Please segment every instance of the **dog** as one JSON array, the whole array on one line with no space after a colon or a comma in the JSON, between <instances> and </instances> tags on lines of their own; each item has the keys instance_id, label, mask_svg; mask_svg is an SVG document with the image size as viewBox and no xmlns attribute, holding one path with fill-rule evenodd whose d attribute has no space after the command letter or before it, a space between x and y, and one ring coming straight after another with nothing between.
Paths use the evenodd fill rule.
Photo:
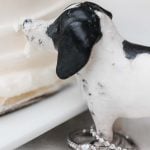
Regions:
<instances>
[{"instance_id":1,"label":"dog","mask_svg":"<svg viewBox=\"0 0 150 150\"><path fill-rule=\"evenodd\" d=\"M111 142L113 138L113 132L112 128L115 121L119 118L138 118L150 116L150 77L150 47L130 42L122 37L118 32L113 23L112 19L113 17L111 13L93 2L84 2L82 3L73 4L67 7L61 15L53 22L28 19L24 21L22 29L28 40L29 45L37 49L46 50L56 49L58 53L56 73L60 79L66 79L74 75L76 75L81 87L83 98L86 99L87 103L96 127L97 132L103 133L104 137Z\"/></svg>"}]
</instances>

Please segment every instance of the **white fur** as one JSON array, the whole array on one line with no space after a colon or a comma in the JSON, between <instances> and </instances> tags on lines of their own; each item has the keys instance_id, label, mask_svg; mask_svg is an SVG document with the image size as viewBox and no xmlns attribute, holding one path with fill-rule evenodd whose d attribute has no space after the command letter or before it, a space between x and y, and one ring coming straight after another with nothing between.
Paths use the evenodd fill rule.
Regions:
<instances>
[{"instance_id":1,"label":"white fur","mask_svg":"<svg viewBox=\"0 0 150 150\"><path fill-rule=\"evenodd\" d=\"M81 80L84 79L87 81L87 89L82 88L83 94L88 103L89 109L94 113L93 118L95 122L97 130L103 132L108 139L112 140L112 126L115 120L120 117L133 118L145 117L150 116L150 55L145 53L138 55L135 59L131 60L127 59L124 52L122 43L124 39L119 35L114 26L110 18L104 14L100 13L100 14L96 12L100 19L101 29L103 36L101 40L94 46L90 59L87 65L80 72L78 78L83 83ZM91 92L91 96L87 95ZM100 83L100 85L97 84Z\"/></svg>"},{"instance_id":2,"label":"white fur","mask_svg":"<svg viewBox=\"0 0 150 150\"><path fill-rule=\"evenodd\" d=\"M22 29L27 38L28 42L29 46L30 44L31 50L33 46L33 49L38 50L44 50L42 49L50 51L55 49L53 45L54 45L51 38L46 34L47 29L50 24L50 22L46 21L36 20L32 20L32 22L30 22L24 23L23 28L24 29Z\"/></svg>"}]
</instances>

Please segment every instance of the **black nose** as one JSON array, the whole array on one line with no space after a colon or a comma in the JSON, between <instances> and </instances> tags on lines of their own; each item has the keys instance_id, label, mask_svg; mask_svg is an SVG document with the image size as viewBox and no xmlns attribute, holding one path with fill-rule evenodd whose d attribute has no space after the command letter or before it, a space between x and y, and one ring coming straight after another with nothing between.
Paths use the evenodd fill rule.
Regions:
<instances>
[{"instance_id":1,"label":"black nose","mask_svg":"<svg viewBox=\"0 0 150 150\"><path fill-rule=\"evenodd\" d=\"M31 23L32 23L32 20L30 19L25 19L23 23L23 27L26 25L24 24Z\"/></svg>"}]
</instances>

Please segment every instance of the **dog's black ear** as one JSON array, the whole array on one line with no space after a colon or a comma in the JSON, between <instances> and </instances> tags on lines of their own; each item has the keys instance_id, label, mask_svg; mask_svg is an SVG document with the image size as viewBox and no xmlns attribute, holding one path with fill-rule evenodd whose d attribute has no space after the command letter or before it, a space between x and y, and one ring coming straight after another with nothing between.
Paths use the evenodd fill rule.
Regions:
<instances>
[{"instance_id":1,"label":"dog's black ear","mask_svg":"<svg viewBox=\"0 0 150 150\"><path fill-rule=\"evenodd\" d=\"M58 49L58 55L56 72L58 76L62 79L68 78L69 77L78 72L88 61L90 56L91 50L93 46L97 39L97 38L94 32L94 29L89 27L88 22L81 22L77 21L70 24L66 29L63 34L62 39L59 44Z\"/></svg>"},{"instance_id":2,"label":"dog's black ear","mask_svg":"<svg viewBox=\"0 0 150 150\"><path fill-rule=\"evenodd\" d=\"M70 10L66 12L55 21L53 25L48 29L47 34L53 39L54 43L55 46L58 51L58 56L57 63L56 72L59 78L64 79L65 79L73 75L79 71L83 66L85 66L89 59L93 45L97 42L102 35L100 28L100 21L98 17L94 12L89 12L83 11L79 9L80 10ZM68 14L71 14L71 17L68 17ZM58 30L54 30L54 28L57 29ZM50 32L55 31L55 33ZM68 12L71 11L73 12Z\"/></svg>"},{"instance_id":3,"label":"dog's black ear","mask_svg":"<svg viewBox=\"0 0 150 150\"><path fill-rule=\"evenodd\" d=\"M56 72L58 76L62 79L68 78L69 77L78 72L88 61L91 51L91 46L89 46L88 35L86 32L86 26L80 22L74 22L68 27L64 33L64 34L61 41L60 41L58 49L58 55Z\"/></svg>"}]
</instances>

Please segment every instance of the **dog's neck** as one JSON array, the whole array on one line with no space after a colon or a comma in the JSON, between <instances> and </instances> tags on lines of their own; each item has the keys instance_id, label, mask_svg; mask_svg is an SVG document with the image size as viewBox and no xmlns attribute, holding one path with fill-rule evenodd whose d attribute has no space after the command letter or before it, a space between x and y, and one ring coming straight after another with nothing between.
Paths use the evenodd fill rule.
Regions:
<instances>
[{"instance_id":1,"label":"dog's neck","mask_svg":"<svg viewBox=\"0 0 150 150\"><path fill-rule=\"evenodd\" d=\"M122 43L124 40L118 32L113 22L108 16L104 15L102 17L101 15L100 23L101 27L102 37L95 45L93 48L92 52L94 53L94 52L100 55L101 55L101 53L109 52L112 53L112 52L115 53L115 52L119 53L120 47L122 47Z\"/></svg>"},{"instance_id":2,"label":"dog's neck","mask_svg":"<svg viewBox=\"0 0 150 150\"><path fill-rule=\"evenodd\" d=\"M95 44L92 50L92 52L89 60L87 64L79 73L84 76L84 74L88 74L89 72L93 72L92 70L97 68L97 69L99 68L99 64L107 62L109 63L113 63L113 61L124 61L125 55L123 50L122 43L124 40L120 35L116 29L111 19L105 15L106 16L101 17L100 21L101 27L101 31L103 35L101 39Z\"/></svg>"}]
</instances>

